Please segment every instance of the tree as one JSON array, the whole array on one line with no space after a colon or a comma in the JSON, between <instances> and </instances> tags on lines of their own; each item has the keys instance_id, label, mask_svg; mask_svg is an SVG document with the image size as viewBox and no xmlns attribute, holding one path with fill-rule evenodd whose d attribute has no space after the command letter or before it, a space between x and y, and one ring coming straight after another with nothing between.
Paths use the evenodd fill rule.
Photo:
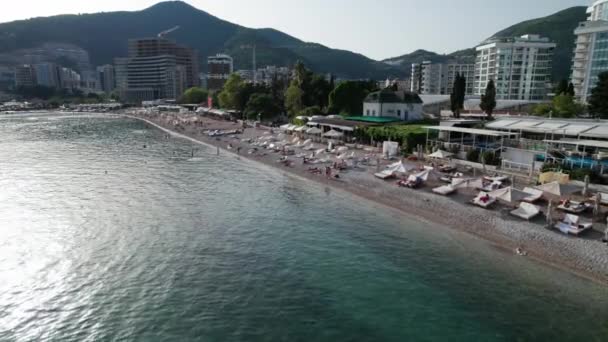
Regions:
<instances>
[{"instance_id":1,"label":"tree","mask_svg":"<svg viewBox=\"0 0 608 342\"><path fill-rule=\"evenodd\" d=\"M553 112L554 116L564 118L571 118L575 117L580 114L584 111L584 107L576 102L573 97L565 93L555 97L553 100Z\"/></svg>"},{"instance_id":2,"label":"tree","mask_svg":"<svg viewBox=\"0 0 608 342\"><path fill-rule=\"evenodd\" d=\"M331 88L330 83L321 75L317 75L319 74L313 76L307 88L303 88L305 95L304 106L317 106L323 109L327 108L329 100L329 95L333 88Z\"/></svg>"},{"instance_id":3,"label":"tree","mask_svg":"<svg viewBox=\"0 0 608 342\"><path fill-rule=\"evenodd\" d=\"M577 94L575 94L575 89L573 83L569 83L568 86L566 93L568 95L573 97Z\"/></svg>"},{"instance_id":4,"label":"tree","mask_svg":"<svg viewBox=\"0 0 608 342\"><path fill-rule=\"evenodd\" d=\"M312 107L307 107L302 110L297 114L300 116L308 116L308 117L322 114L322 110L320 107L316 106L310 106Z\"/></svg>"},{"instance_id":5,"label":"tree","mask_svg":"<svg viewBox=\"0 0 608 342\"><path fill-rule=\"evenodd\" d=\"M464 107L464 103L466 91L466 79L458 73L457 73L455 78L453 90L450 96L451 108L455 118L460 118L460 112Z\"/></svg>"},{"instance_id":6,"label":"tree","mask_svg":"<svg viewBox=\"0 0 608 342\"><path fill-rule=\"evenodd\" d=\"M345 81L338 84L336 88L329 94L329 102L328 113L335 114L361 115L363 111L363 103L367 95L371 92L378 89L375 83L370 81Z\"/></svg>"},{"instance_id":7,"label":"tree","mask_svg":"<svg viewBox=\"0 0 608 342\"><path fill-rule=\"evenodd\" d=\"M208 96L208 92L205 90L199 87L194 87L186 90L182 96L180 100L181 103L190 104L196 104L205 103L207 100Z\"/></svg>"},{"instance_id":8,"label":"tree","mask_svg":"<svg viewBox=\"0 0 608 342\"><path fill-rule=\"evenodd\" d=\"M492 114L497 105L496 100L496 88L493 80L490 80L487 85L485 92L481 97L480 108L488 115L488 119L492 119Z\"/></svg>"},{"instance_id":9,"label":"tree","mask_svg":"<svg viewBox=\"0 0 608 342\"><path fill-rule=\"evenodd\" d=\"M221 108L239 110L244 110L241 97L243 89L245 85L241 77L237 74L232 74L227 81L219 95L219 103Z\"/></svg>"},{"instance_id":10,"label":"tree","mask_svg":"<svg viewBox=\"0 0 608 342\"><path fill-rule=\"evenodd\" d=\"M534 105L533 111L533 115L538 116L549 116L549 115L553 110L553 106L550 104L546 103L542 103L535 106Z\"/></svg>"},{"instance_id":11,"label":"tree","mask_svg":"<svg viewBox=\"0 0 608 342\"><path fill-rule=\"evenodd\" d=\"M281 113L281 108L277 104L271 95L266 93L255 93L250 96L245 109L245 115L250 119L256 120L259 114L262 119L266 120L271 119L277 116Z\"/></svg>"},{"instance_id":12,"label":"tree","mask_svg":"<svg viewBox=\"0 0 608 342\"><path fill-rule=\"evenodd\" d=\"M285 93L285 107L290 117L295 117L303 108L303 99L304 93L298 85L297 80L293 80L288 88Z\"/></svg>"},{"instance_id":13,"label":"tree","mask_svg":"<svg viewBox=\"0 0 608 342\"><path fill-rule=\"evenodd\" d=\"M560 95L567 92L568 90L568 82L566 79L562 79L558 84L554 90L555 94L556 95Z\"/></svg>"},{"instance_id":14,"label":"tree","mask_svg":"<svg viewBox=\"0 0 608 342\"><path fill-rule=\"evenodd\" d=\"M598 75L598 81L596 85L592 90L591 95L588 100L589 108L590 113L595 116L604 119L608 118L608 72L603 72Z\"/></svg>"}]
</instances>

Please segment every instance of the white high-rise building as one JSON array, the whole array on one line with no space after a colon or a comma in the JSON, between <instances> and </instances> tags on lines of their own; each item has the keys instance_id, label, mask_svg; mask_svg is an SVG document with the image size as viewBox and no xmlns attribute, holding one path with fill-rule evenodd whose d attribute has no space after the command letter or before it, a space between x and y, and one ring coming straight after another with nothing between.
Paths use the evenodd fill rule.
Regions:
<instances>
[{"instance_id":1,"label":"white high-rise building","mask_svg":"<svg viewBox=\"0 0 608 342\"><path fill-rule=\"evenodd\" d=\"M474 89L475 64L449 63L434 63L427 61L420 64L412 64L412 70L414 77L411 82L412 85L410 89L424 95L448 95L452 93L454 82L457 74L465 77L466 83L466 89L465 93L472 96Z\"/></svg>"},{"instance_id":2,"label":"white high-rise building","mask_svg":"<svg viewBox=\"0 0 608 342\"><path fill-rule=\"evenodd\" d=\"M544 100L551 89L551 77L553 53L556 45L547 38L543 38L537 35L526 35L515 38L495 38L484 42L476 48L476 57L474 95L483 95L489 81L494 80L497 92L496 99L501 100L526 100L531 101Z\"/></svg>"},{"instance_id":3,"label":"white high-rise building","mask_svg":"<svg viewBox=\"0 0 608 342\"><path fill-rule=\"evenodd\" d=\"M587 21L580 23L574 33L577 37L573 61L571 80L574 86L576 95L579 100L584 101L591 95L591 91L595 86L598 80L598 75L603 72L608 71L608 0L601 0L596 2L586 10L589 15Z\"/></svg>"}]
</instances>

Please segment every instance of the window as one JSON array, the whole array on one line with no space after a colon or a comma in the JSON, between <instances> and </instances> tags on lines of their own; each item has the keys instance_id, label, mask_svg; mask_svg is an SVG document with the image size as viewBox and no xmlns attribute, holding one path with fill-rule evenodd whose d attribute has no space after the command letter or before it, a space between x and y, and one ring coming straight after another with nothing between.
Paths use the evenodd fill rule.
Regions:
<instances>
[{"instance_id":1,"label":"window","mask_svg":"<svg viewBox=\"0 0 608 342\"><path fill-rule=\"evenodd\" d=\"M372 113L374 117L375 115L376 117L376 112L374 109Z\"/></svg>"},{"instance_id":2,"label":"window","mask_svg":"<svg viewBox=\"0 0 608 342\"><path fill-rule=\"evenodd\" d=\"M369 108L366 112L366 115L369 116L370 115L370 111Z\"/></svg>"},{"instance_id":3,"label":"window","mask_svg":"<svg viewBox=\"0 0 608 342\"><path fill-rule=\"evenodd\" d=\"M401 110L397 110L397 116L400 117L401 117Z\"/></svg>"}]
</instances>

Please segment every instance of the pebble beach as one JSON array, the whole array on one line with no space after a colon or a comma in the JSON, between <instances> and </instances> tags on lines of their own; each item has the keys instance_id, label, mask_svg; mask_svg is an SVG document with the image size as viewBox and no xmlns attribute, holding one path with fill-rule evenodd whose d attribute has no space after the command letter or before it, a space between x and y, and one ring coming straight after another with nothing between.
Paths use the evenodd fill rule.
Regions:
<instances>
[{"instance_id":1,"label":"pebble beach","mask_svg":"<svg viewBox=\"0 0 608 342\"><path fill-rule=\"evenodd\" d=\"M434 183L418 189L399 188L394 181L384 181L374 177L374 172L392 162L384 160L381 166L368 166L360 165L340 172L338 179L320 174L314 174L308 171L313 165L323 170L324 166L306 164L294 157L289 157L290 163L281 163L281 154L269 151L252 146L251 142L270 134L269 130L261 128L245 128L239 135L211 136L202 132L217 130L222 131L241 130L242 124L208 118L203 118L200 125L176 125L174 121L155 115L147 115L127 113L129 117L137 118L157 127L204 144L215 146L224 153L231 153L282 170L287 174L304 178L391 208L403 214L428 223L432 226L442 225L469 234L484 240L507 253L515 254L516 248L525 251L526 257L534 259L542 263L568 271L597 282L608 284L608 246L601 242L605 225L597 222L594 230L580 237L566 236L556 230L547 228L544 217L540 216L530 222L511 216L508 212L513 209L503 205L498 205L489 210L473 206L468 203L477 193L471 190L462 190L450 197L442 197L431 192ZM310 153L296 149L296 154Z\"/></svg>"}]
</instances>

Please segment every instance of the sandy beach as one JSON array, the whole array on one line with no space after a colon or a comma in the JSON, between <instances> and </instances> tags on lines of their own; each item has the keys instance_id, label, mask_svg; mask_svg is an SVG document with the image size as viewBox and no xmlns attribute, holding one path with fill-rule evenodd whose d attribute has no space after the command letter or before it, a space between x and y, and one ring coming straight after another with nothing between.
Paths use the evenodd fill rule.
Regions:
<instances>
[{"instance_id":1,"label":"sandy beach","mask_svg":"<svg viewBox=\"0 0 608 342\"><path fill-rule=\"evenodd\" d=\"M251 150L256 147L247 142L270 134L268 130L259 128L245 128L241 134L232 136L212 137L202 132L210 130L234 130L241 129L241 124L225 121L204 118L200 125L178 125L159 116L137 114L129 112L127 116L143 120L149 124L186 137L202 143L218 147L225 153L233 153L245 158L276 168L287 173L342 190L363 198L397 210L409 217L458 230L482 239L509 253L515 254L516 248L522 248L527 253L527 257L551 266L559 268L600 283L608 284L608 247L600 241L605 225L596 223L596 229L578 238L561 234L558 230L547 230L544 217L539 217L531 222L524 221L509 215L510 208L499 204L490 211L467 204L477 194L472 191L461 191L452 197L442 197L431 192L433 184L416 190L398 187L395 181L383 181L372 176L378 170L377 166L359 166L339 173L339 179L309 172L310 167L324 168L326 164L320 165L303 164L301 158L289 157L292 162L287 166L279 162L281 154L265 150L259 147L257 153ZM295 148L297 154L312 153ZM391 162L383 161L380 168Z\"/></svg>"}]
</instances>

